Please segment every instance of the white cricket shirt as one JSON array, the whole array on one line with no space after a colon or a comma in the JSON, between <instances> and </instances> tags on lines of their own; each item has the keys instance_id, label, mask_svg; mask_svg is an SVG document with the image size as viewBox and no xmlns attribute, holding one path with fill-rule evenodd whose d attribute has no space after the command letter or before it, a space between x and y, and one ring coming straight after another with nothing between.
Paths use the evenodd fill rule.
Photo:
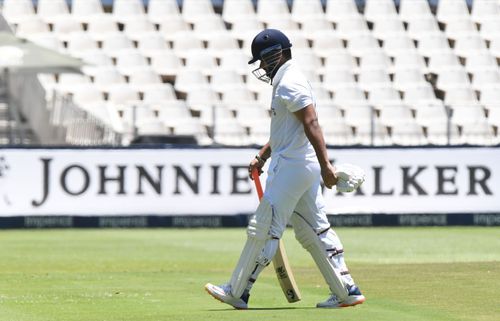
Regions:
<instances>
[{"instance_id":1,"label":"white cricket shirt","mask_svg":"<svg viewBox=\"0 0 500 321\"><path fill-rule=\"evenodd\" d=\"M271 114L270 145L273 156L281 156L285 158L298 160L301 159L316 160L316 154L304 131L303 125L293 113L311 104L315 107L315 100L311 85L301 71L289 60L279 68L273 80L273 92L271 104Z\"/></svg>"}]
</instances>

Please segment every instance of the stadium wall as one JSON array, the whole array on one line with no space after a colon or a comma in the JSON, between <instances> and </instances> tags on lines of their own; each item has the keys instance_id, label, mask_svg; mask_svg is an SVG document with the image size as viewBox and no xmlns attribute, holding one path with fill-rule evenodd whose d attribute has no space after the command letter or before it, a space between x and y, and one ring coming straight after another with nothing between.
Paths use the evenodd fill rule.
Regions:
<instances>
[{"instance_id":1,"label":"stadium wall","mask_svg":"<svg viewBox=\"0 0 500 321\"><path fill-rule=\"evenodd\" d=\"M155 148L0 148L0 228L49 227L194 227L246 226L249 216L257 206L257 198L251 182L247 177L247 164L257 151L252 148L196 148L163 147ZM333 224L339 226L458 225L500 225L500 147L461 147L457 148L330 148L330 155L336 157L331 161L355 163L364 168L367 174L366 182L357 193L344 195L325 189L326 209Z\"/></svg>"}]
</instances>

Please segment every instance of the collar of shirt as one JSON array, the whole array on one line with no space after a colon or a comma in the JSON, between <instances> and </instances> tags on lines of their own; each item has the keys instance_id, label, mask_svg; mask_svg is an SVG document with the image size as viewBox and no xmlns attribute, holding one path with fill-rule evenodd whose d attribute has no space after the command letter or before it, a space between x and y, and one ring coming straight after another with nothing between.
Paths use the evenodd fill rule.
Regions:
<instances>
[{"instance_id":1,"label":"collar of shirt","mask_svg":"<svg viewBox=\"0 0 500 321\"><path fill-rule=\"evenodd\" d=\"M273 87L274 87L279 84L285 72L292 64L291 60L288 60L279 68L276 74L272 80L272 83Z\"/></svg>"}]
</instances>

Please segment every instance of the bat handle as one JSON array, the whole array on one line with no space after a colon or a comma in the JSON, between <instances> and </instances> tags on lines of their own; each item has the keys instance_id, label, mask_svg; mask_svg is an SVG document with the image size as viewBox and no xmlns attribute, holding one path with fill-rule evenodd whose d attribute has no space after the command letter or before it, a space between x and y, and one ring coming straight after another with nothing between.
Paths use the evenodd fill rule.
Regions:
<instances>
[{"instance_id":1,"label":"bat handle","mask_svg":"<svg viewBox=\"0 0 500 321\"><path fill-rule=\"evenodd\" d=\"M259 199L260 200L263 196L263 191L257 167L252 170L251 176L252 175Z\"/></svg>"}]
</instances>

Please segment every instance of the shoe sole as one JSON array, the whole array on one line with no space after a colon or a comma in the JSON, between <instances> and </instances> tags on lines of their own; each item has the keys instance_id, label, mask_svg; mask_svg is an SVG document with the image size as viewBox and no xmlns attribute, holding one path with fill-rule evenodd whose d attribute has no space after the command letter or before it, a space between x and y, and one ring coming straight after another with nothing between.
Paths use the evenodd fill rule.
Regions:
<instances>
[{"instance_id":1,"label":"shoe sole","mask_svg":"<svg viewBox=\"0 0 500 321\"><path fill-rule=\"evenodd\" d=\"M220 302L225 304L231 305L229 304L225 302L221 299L213 294L208 288L208 284L207 286L206 284L204 288L207 293L215 299ZM232 305L231 306L234 308L238 310L245 310L247 309L243 308L236 307Z\"/></svg>"},{"instance_id":2,"label":"shoe sole","mask_svg":"<svg viewBox=\"0 0 500 321\"><path fill-rule=\"evenodd\" d=\"M355 303L347 304L343 304L339 305L340 308L351 307L353 307L357 305L361 304L366 301L366 298L363 298L359 300L354 302Z\"/></svg>"}]
</instances>

